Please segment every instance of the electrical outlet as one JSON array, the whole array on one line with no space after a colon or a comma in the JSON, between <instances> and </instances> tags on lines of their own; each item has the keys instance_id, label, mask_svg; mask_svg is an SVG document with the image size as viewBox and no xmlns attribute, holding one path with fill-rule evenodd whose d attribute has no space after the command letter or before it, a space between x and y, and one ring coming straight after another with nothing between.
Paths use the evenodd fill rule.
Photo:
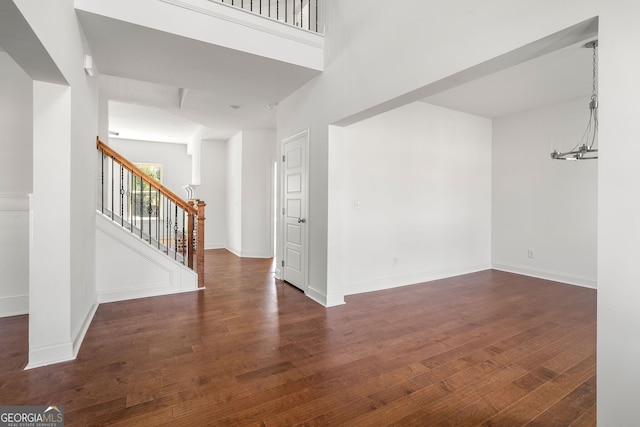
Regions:
<instances>
[{"instance_id":1,"label":"electrical outlet","mask_svg":"<svg viewBox=\"0 0 640 427\"><path fill-rule=\"evenodd\" d=\"M392 265L394 265L394 266L398 264L398 259L397 257L393 257L392 260Z\"/></svg>"},{"instance_id":2,"label":"electrical outlet","mask_svg":"<svg viewBox=\"0 0 640 427\"><path fill-rule=\"evenodd\" d=\"M357 200L353 200L352 203L352 209L355 210L359 210L360 208L360 202Z\"/></svg>"},{"instance_id":3,"label":"electrical outlet","mask_svg":"<svg viewBox=\"0 0 640 427\"><path fill-rule=\"evenodd\" d=\"M535 253L534 249L528 249L528 252L527 253L529 258L535 258Z\"/></svg>"}]
</instances>

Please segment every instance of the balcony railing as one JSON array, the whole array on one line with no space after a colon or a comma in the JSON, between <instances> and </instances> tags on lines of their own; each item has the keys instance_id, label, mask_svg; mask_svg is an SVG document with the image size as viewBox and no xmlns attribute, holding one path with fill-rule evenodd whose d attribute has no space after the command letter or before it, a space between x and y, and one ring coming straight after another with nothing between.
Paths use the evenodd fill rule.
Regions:
<instances>
[{"instance_id":1,"label":"balcony railing","mask_svg":"<svg viewBox=\"0 0 640 427\"><path fill-rule=\"evenodd\" d=\"M138 237L175 260L187 266L197 272L199 287L204 287L204 202L197 200L185 201L98 139L97 144L99 158L100 187L98 191L98 210L104 215Z\"/></svg>"},{"instance_id":2,"label":"balcony railing","mask_svg":"<svg viewBox=\"0 0 640 427\"><path fill-rule=\"evenodd\" d=\"M319 4L321 0L209 0L232 6L269 18L313 32L322 33L322 27L320 17L321 13Z\"/></svg>"}]
</instances>

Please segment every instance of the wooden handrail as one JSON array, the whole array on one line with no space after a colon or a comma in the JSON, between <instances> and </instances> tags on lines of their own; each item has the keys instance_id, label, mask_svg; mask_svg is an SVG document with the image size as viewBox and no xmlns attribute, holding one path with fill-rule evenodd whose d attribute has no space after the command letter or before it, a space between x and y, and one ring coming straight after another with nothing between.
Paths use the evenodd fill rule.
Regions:
<instances>
[{"instance_id":1,"label":"wooden handrail","mask_svg":"<svg viewBox=\"0 0 640 427\"><path fill-rule=\"evenodd\" d=\"M97 144L97 148L121 164L133 173L142 177L149 175L143 171L123 156L105 144L98 137L96 138ZM164 186L151 178L149 178L148 182L150 186L156 189L167 198L190 214L197 215L198 213L197 209Z\"/></svg>"}]
</instances>

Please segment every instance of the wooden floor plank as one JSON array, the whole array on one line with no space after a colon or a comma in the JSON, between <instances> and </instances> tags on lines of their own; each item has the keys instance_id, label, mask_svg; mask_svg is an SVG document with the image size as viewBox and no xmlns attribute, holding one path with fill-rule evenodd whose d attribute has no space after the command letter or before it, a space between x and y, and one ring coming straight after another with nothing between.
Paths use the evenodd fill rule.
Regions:
<instances>
[{"instance_id":1,"label":"wooden floor plank","mask_svg":"<svg viewBox=\"0 0 640 427\"><path fill-rule=\"evenodd\" d=\"M287 425L440 425L473 426L551 425L595 426L595 367L596 291L493 270L489 270L416 285L346 297L347 304L327 309L307 298L302 291L273 278L273 260L240 258L224 250L206 251L205 291L103 304L98 309L75 361L25 371L28 355L28 315L0 319L0 403L14 405L63 404L67 426L102 425L226 425L282 426Z\"/></svg>"}]
</instances>

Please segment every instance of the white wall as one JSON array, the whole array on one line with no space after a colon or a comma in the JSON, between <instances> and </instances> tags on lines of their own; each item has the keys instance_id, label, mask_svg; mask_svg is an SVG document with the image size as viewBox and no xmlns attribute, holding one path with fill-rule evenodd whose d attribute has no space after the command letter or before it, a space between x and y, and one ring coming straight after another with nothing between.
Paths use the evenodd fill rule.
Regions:
<instances>
[{"instance_id":1,"label":"white wall","mask_svg":"<svg viewBox=\"0 0 640 427\"><path fill-rule=\"evenodd\" d=\"M99 302L108 302L184 292L196 290L198 285L197 274L192 270L167 256L162 252L120 227L101 215L96 215L96 222L97 231L96 236L97 253L96 268L96 285Z\"/></svg>"},{"instance_id":2,"label":"white wall","mask_svg":"<svg viewBox=\"0 0 640 427\"><path fill-rule=\"evenodd\" d=\"M0 277L2 277L2 284L0 288L0 317L9 316L28 313L29 301L29 201L28 196L10 195L0 195L0 239L3 243L0 247Z\"/></svg>"},{"instance_id":3,"label":"white wall","mask_svg":"<svg viewBox=\"0 0 640 427\"><path fill-rule=\"evenodd\" d=\"M638 193L640 170L636 154L640 137L638 122L640 115L640 86L636 83L640 72L640 61L635 53L640 42L638 19L640 15L640 2L616 0L601 2L599 40L600 145L600 156L598 162L598 333L598 405L597 409L598 425L602 427L636 425L638 421L637 389L640 382L640 343L636 337L640 328L640 271L638 267L640 248L637 243L640 239L640 200Z\"/></svg>"},{"instance_id":4,"label":"white wall","mask_svg":"<svg viewBox=\"0 0 640 427\"><path fill-rule=\"evenodd\" d=\"M109 145L115 150L129 160L135 163L154 163L163 165L162 174L162 184L181 198L186 199L187 193L182 187L191 183L191 158L187 153L187 144L178 144L110 138Z\"/></svg>"},{"instance_id":5,"label":"white wall","mask_svg":"<svg viewBox=\"0 0 640 427\"><path fill-rule=\"evenodd\" d=\"M0 52L0 151L4 163L0 169L0 194L28 195L32 190L32 150L33 128L32 124L33 110L33 97L32 80L11 58L6 52Z\"/></svg>"},{"instance_id":6,"label":"white wall","mask_svg":"<svg viewBox=\"0 0 640 427\"><path fill-rule=\"evenodd\" d=\"M370 117L371 110L390 109L416 94L425 95L442 87L438 84L464 71L542 39L593 17L599 16L600 155L598 167L598 426L634 425L637 421L636 392L640 379L640 346L634 336L640 325L640 273L637 267L640 250L634 243L640 239L640 200L637 196L640 173L634 153L640 137L638 124L640 89L636 79L640 72L640 63L634 54L640 42L637 19L640 14L640 3L623 0L602 1L588 0L514 2L507 0L444 2L413 2L411 8L397 7L396 3L379 0L354 0L349 2L330 1L327 8L326 70L321 76L279 104L278 119L278 140L310 127L310 183L311 199L309 219L318 232L311 230L310 241L310 279L316 287L330 294L336 276L325 274L332 271L335 260L331 255L313 249L334 244L336 227L327 228L327 203L330 198L326 151L335 146L329 136L328 125L348 123L356 116ZM331 137L339 138L340 132L332 128ZM389 22L402 23L389 30Z\"/></svg>"},{"instance_id":7,"label":"white wall","mask_svg":"<svg viewBox=\"0 0 640 427\"><path fill-rule=\"evenodd\" d=\"M574 162L551 160L549 155L552 150L568 151L580 140L588 120L588 98L500 118L494 121L493 154L493 182L492 261L494 268L596 288L597 280L597 176L598 161ZM528 249L534 250L534 259L528 256Z\"/></svg>"},{"instance_id":8,"label":"white wall","mask_svg":"<svg viewBox=\"0 0 640 427\"><path fill-rule=\"evenodd\" d=\"M29 211L28 194L32 192L32 169L33 128L32 124L33 110L33 86L31 78L4 52L0 52L0 152L3 162L0 172L0 242L5 242L0 249L0 275L2 282L0 289L0 317L28 313L29 277L28 273L29 259L28 249L29 231Z\"/></svg>"},{"instance_id":9,"label":"white wall","mask_svg":"<svg viewBox=\"0 0 640 427\"><path fill-rule=\"evenodd\" d=\"M334 268L328 263L337 261L328 253L328 244L336 230L328 226L330 213L328 209L330 172L328 168L329 124L343 126L417 100L462 80L462 76L451 76L499 57L492 67L513 65L516 60L541 54L555 43L579 41L565 35L542 46L529 44L597 16L596 0L583 1L571 0L560 3L549 0L538 2L514 2L507 0L482 2L441 2L436 6L431 2L413 2L410 7L400 7L395 3L378 0L354 0L349 2L329 1L326 8L327 15L325 72L278 104L278 141L282 140L305 129L309 129L309 286L322 294L329 295L336 290L326 273ZM491 72L491 67L486 66L474 68L477 76ZM527 45L526 52L500 57ZM395 22L393 30L380 31ZM282 245L278 246L278 257L282 258Z\"/></svg>"},{"instance_id":10,"label":"white wall","mask_svg":"<svg viewBox=\"0 0 640 427\"><path fill-rule=\"evenodd\" d=\"M31 200L29 275L29 368L75 357L96 307L95 278L95 136L97 132L97 82L85 75L81 61L85 53L90 53L86 41L77 21L72 1L42 3L25 0L14 0L28 33L34 34L35 38L29 40L35 48L26 53L14 44L6 52L19 53L16 60L24 62L23 68L37 76L38 81L34 82L33 147L33 194ZM46 67L30 67L37 63L45 63Z\"/></svg>"},{"instance_id":11,"label":"white wall","mask_svg":"<svg viewBox=\"0 0 640 427\"><path fill-rule=\"evenodd\" d=\"M243 143L242 138L242 131L232 137L227 143L227 174L226 209L227 227L226 248L237 255L241 256L242 246L242 173L243 169L242 160L242 147Z\"/></svg>"},{"instance_id":12,"label":"white wall","mask_svg":"<svg viewBox=\"0 0 640 427\"><path fill-rule=\"evenodd\" d=\"M210 249L225 248L227 229L227 146L225 141L205 140L202 143L202 152L201 183L196 192L196 196L206 202L205 213L205 248Z\"/></svg>"},{"instance_id":13,"label":"white wall","mask_svg":"<svg viewBox=\"0 0 640 427\"><path fill-rule=\"evenodd\" d=\"M196 197L202 200L207 204L205 208L205 249L225 248L227 229L226 219L227 213L226 187L227 183L227 143L223 141L204 140L201 146L201 177L200 184L196 189ZM131 161L145 163L158 163L163 165L163 175L162 184L179 196L186 200L186 193L183 186L191 183L193 166L191 156L187 154L187 146L183 144L172 144L168 143L110 138L110 146Z\"/></svg>"},{"instance_id":14,"label":"white wall","mask_svg":"<svg viewBox=\"0 0 640 427\"><path fill-rule=\"evenodd\" d=\"M341 205L329 207L332 212L340 212L342 219L342 274L341 293L345 295L416 283L490 268L491 202L491 120L434 106L419 101L355 124L345 128L343 143L330 157L330 172L342 176Z\"/></svg>"},{"instance_id":15,"label":"white wall","mask_svg":"<svg viewBox=\"0 0 640 427\"><path fill-rule=\"evenodd\" d=\"M227 148L227 249L239 256L248 257L268 258L273 256L273 183L275 155L275 130L269 129L249 130L240 132L230 139Z\"/></svg>"},{"instance_id":16,"label":"white wall","mask_svg":"<svg viewBox=\"0 0 640 427\"><path fill-rule=\"evenodd\" d=\"M273 185L275 154L275 130L269 129L243 131L242 152L242 256L249 257L268 258L273 256Z\"/></svg>"}]
</instances>

